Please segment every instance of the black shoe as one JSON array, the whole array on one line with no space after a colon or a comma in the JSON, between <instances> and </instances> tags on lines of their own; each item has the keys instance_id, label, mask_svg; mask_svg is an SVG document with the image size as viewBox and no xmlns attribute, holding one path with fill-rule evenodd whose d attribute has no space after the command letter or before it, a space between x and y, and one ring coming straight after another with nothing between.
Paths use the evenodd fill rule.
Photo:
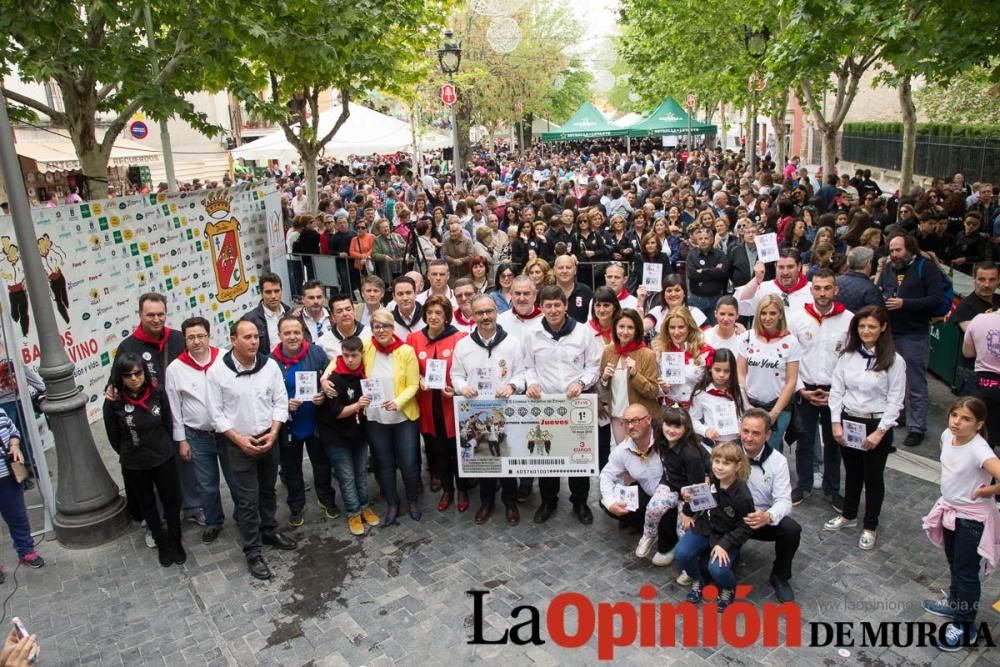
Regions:
<instances>
[{"instance_id":1,"label":"black shoe","mask_svg":"<svg viewBox=\"0 0 1000 667\"><path fill-rule=\"evenodd\" d=\"M272 578L272 573L261 554L252 557L247 560L248 569L251 575L256 579L265 580Z\"/></svg>"},{"instance_id":2,"label":"black shoe","mask_svg":"<svg viewBox=\"0 0 1000 667\"><path fill-rule=\"evenodd\" d=\"M477 511L475 515L475 523L478 525L484 524L488 521L494 510L494 505L490 504L482 505Z\"/></svg>"},{"instance_id":3,"label":"black shoe","mask_svg":"<svg viewBox=\"0 0 1000 667\"><path fill-rule=\"evenodd\" d=\"M794 601L794 593L788 581L781 578L774 574L772 574L769 579L769 583L773 586L777 600L782 603Z\"/></svg>"},{"instance_id":4,"label":"black shoe","mask_svg":"<svg viewBox=\"0 0 1000 667\"><path fill-rule=\"evenodd\" d=\"M505 517L506 521L509 526L515 526L519 524L520 520L520 516L519 511L517 507L512 505L506 508Z\"/></svg>"},{"instance_id":5,"label":"black shoe","mask_svg":"<svg viewBox=\"0 0 1000 667\"><path fill-rule=\"evenodd\" d=\"M839 494L835 494L829 498L830 503L834 510L840 513L843 513L843 509L844 501L843 497Z\"/></svg>"},{"instance_id":6,"label":"black shoe","mask_svg":"<svg viewBox=\"0 0 1000 667\"><path fill-rule=\"evenodd\" d=\"M541 504L534 515L534 522L539 524L544 523L556 512L556 505L553 503L545 503Z\"/></svg>"},{"instance_id":7,"label":"black shoe","mask_svg":"<svg viewBox=\"0 0 1000 667\"><path fill-rule=\"evenodd\" d=\"M25 479L22 483L22 489L26 491L31 490L35 488L34 482L30 479Z\"/></svg>"},{"instance_id":8,"label":"black shoe","mask_svg":"<svg viewBox=\"0 0 1000 667\"><path fill-rule=\"evenodd\" d=\"M516 496L517 502L522 503L526 502L530 498L532 491L532 484L530 480L525 483L523 482L518 485Z\"/></svg>"},{"instance_id":9,"label":"black shoe","mask_svg":"<svg viewBox=\"0 0 1000 667\"><path fill-rule=\"evenodd\" d=\"M791 498L792 505L796 506L802 503L812 492L804 491L798 487L792 491Z\"/></svg>"},{"instance_id":10,"label":"black shoe","mask_svg":"<svg viewBox=\"0 0 1000 667\"><path fill-rule=\"evenodd\" d=\"M174 563L172 550L165 540L161 542L157 543L158 559L161 566L168 567Z\"/></svg>"},{"instance_id":11,"label":"black shoe","mask_svg":"<svg viewBox=\"0 0 1000 667\"><path fill-rule=\"evenodd\" d=\"M184 564L187 560L187 556L182 544L181 539L177 538L171 542L171 551L173 563L180 565Z\"/></svg>"},{"instance_id":12,"label":"black shoe","mask_svg":"<svg viewBox=\"0 0 1000 667\"><path fill-rule=\"evenodd\" d=\"M202 532L201 541L206 544L212 543L218 538L222 531L222 527L208 527Z\"/></svg>"},{"instance_id":13,"label":"black shoe","mask_svg":"<svg viewBox=\"0 0 1000 667\"><path fill-rule=\"evenodd\" d=\"M267 545L272 546L280 550L294 550L297 546L297 542L294 540L283 535L279 532L276 532L262 536L262 542Z\"/></svg>"},{"instance_id":14,"label":"black shoe","mask_svg":"<svg viewBox=\"0 0 1000 667\"><path fill-rule=\"evenodd\" d=\"M593 523L593 515L588 505L584 503L581 503L573 506L573 512L580 522L585 525L589 525Z\"/></svg>"},{"instance_id":15,"label":"black shoe","mask_svg":"<svg viewBox=\"0 0 1000 667\"><path fill-rule=\"evenodd\" d=\"M924 433L914 431L910 431L907 435L902 444L907 447L914 447L919 445L923 442L925 435Z\"/></svg>"}]
</instances>

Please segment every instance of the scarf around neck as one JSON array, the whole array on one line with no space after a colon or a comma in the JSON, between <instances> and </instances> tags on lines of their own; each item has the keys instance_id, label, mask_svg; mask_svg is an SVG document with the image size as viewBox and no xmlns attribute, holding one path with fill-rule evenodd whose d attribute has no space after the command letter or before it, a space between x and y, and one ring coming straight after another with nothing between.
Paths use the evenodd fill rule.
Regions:
<instances>
[{"instance_id":1,"label":"scarf around neck","mask_svg":"<svg viewBox=\"0 0 1000 667\"><path fill-rule=\"evenodd\" d=\"M373 337L371 341L376 351L386 355L390 355L397 349L404 345L404 343L399 337L394 334L393 339L388 345L384 346L381 344Z\"/></svg>"},{"instance_id":2,"label":"scarf around neck","mask_svg":"<svg viewBox=\"0 0 1000 667\"><path fill-rule=\"evenodd\" d=\"M283 365L285 370L298 363L307 355L309 348L309 342L303 339L301 348L297 354L291 357L286 357L283 353L282 345L280 342L272 351L272 355Z\"/></svg>"},{"instance_id":3,"label":"scarf around neck","mask_svg":"<svg viewBox=\"0 0 1000 667\"><path fill-rule=\"evenodd\" d=\"M834 302L832 310L826 315L821 314L815 309L815 305L812 303L805 304L805 310L810 315L818 322L821 324L824 319L830 318L845 312L846 308L841 302Z\"/></svg>"},{"instance_id":4,"label":"scarf around neck","mask_svg":"<svg viewBox=\"0 0 1000 667\"><path fill-rule=\"evenodd\" d=\"M787 288L776 279L773 281L779 290L787 295L795 292L805 287L809 282L805 275L800 273L797 283L790 288Z\"/></svg>"},{"instance_id":5,"label":"scarf around neck","mask_svg":"<svg viewBox=\"0 0 1000 667\"><path fill-rule=\"evenodd\" d=\"M160 339L155 339L148 335L140 324L137 326L132 335L138 340L144 343L155 345L157 348L157 352L162 353L167 343L170 334L170 330L168 327L164 327L162 335Z\"/></svg>"},{"instance_id":6,"label":"scarf around neck","mask_svg":"<svg viewBox=\"0 0 1000 667\"><path fill-rule=\"evenodd\" d=\"M215 362L219 353L219 349L215 347L210 347L210 355L208 363L204 365L199 364L193 357L188 350L185 349L178 357L181 362L195 369L203 372L207 372L208 368Z\"/></svg>"},{"instance_id":7,"label":"scarf around neck","mask_svg":"<svg viewBox=\"0 0 1000 667\"><path fill-rule=\"evenodd\" d=\"M127 391L122 392L122 397L125 403L130 405L137 406L148 412L149 410L148 401L151 395L151 387L147 386L142 394L136 398L132 398Z\"/></svg>"},{"instance_id":8,"label":"scarf around neck","mask_svg":"<svg viewBox=\"0 0 1000 667\"><path fill-rule=\"evenodd\" d=\"M335 358L335 366L333 372L339 375L350 376L355 376L365 380L366 377L363 363L359 365L357 369L351 370L346 364L341 354Z\"/></svg>"},{"instance_id":9,"label":"scarf around neck","mask_svg":"<svg viewBox=\"0 0 1000 667\"><path fill-rule=\"evenodd\" d=\"M645 343L646 342L634 340L623 346L615 345L614 349L617 355L622 356L627 356L633 352L647 347Z\"/></svg>"}]
</instances>

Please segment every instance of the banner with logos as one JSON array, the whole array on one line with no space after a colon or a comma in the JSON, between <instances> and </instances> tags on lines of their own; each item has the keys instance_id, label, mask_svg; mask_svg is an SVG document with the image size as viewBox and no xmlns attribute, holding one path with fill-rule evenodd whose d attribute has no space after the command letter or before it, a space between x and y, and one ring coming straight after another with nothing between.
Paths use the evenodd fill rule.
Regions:
<instances>
[{"instance_id":1,"label":"banner with logos","mask_svg":"<svg viewBox=\"0 0 1000 667\"><path fill-rule=\"evenodd\" d=\"M272 248L270 223L281 220L280 197L275 186L243 186L225 189L149 195L31 210L38 246L50 282L47 294L29 296L51 300L64 347L76 367L77 381L88 395L88 416L92 422L100 418L104 391L115 349L138 325L138 296L151 290L167 296L168 327L179 328L183 319L200 314L211 322L213 344L228 347L228 326L259 303L258 276L270 267ZM39 360L36 328L29 306L19 250L10 216L0 217L0 274L9 296L11 328L20 339L16 354L21 362L37 371Z\"/></svg>"}]
</instances>

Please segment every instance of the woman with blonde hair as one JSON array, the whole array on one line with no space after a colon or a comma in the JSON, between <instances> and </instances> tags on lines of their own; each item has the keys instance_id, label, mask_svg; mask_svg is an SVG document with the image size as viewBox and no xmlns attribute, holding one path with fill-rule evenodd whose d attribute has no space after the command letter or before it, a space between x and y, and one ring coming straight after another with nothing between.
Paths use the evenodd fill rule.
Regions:
<instances>
[{"instance_id":1,"label":"woman with blonde hair","mask_svg":"<svg viewBox=\"0 0 1000 667\"><path fill-rule=\"evenodd\" d=\"M549 285L555 284L554 274L548 262L540 258L534 258L527 262L524 269L523 274L531 278L535 285L536 289L540 291L542 287Z\"/></svg>"},{"instance_id":2,"label":"woman with blonde hair","mask_svg":"<svg viewBox=\"0 0 1000 667\"><path fill-rule=\"evenodd\" d=\"M768 444L780 452L785 431L791 419L792 399L795 393L801 349L796 337L789 332L782 300L777 294L768 294L761 298L757 306L752 328L743 335L740 342L737 365L740 386L751 405L768 411L774 428Z\"/></svg>"},{"instance_id":3,"label":"woman with blonde hair","mask_svg":"<svg viewBox=\"0 0 1000 667\"><path fill-rule=\"evenodd\" d=\"M706 368L711 366L714 353L711 347L705 344L703 333L698 327L690 311L685 306L679 306L670 309L664 317L658 333L652 344L653 350L657 353L661 372L657 380L660 389L668 404L676 404L685 409L689 408L693 390L703 378ZM672 369L669 376L664 374L668 369Z\"/></svg>"}]
</instances>

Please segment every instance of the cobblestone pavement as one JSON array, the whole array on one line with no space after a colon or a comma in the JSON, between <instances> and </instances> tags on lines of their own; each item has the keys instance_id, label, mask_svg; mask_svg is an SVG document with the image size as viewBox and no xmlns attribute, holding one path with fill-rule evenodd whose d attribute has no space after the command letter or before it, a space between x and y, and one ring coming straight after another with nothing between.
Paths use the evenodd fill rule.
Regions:
<instances>
[{"instance_id":1,"label":"cobblestone pavement","mask_svg":"<svg viewBox=\"0 0 1000 667\"><path fill-rule=\"evenodd\" d=\"M50 539L38 547L49 563L42 570L17 569L18 588L8 603L7 615L17 615L41 638L43 665L397 665L496 663L515 665L598 664L595 638L577 650L556 647L545 628L544 612L554 595L577 591L596 601L638 601L638 590L644 584L656 585L658 602L679 602L685 593L675 582L677 567L656 568L633 557L636 537L618 531L613 521L598 510L593 526L581 526L571 514L564 483L559 511L544 527L531 522L538 495L522 508L522 525L508 528L499 512L484 526L473 525L477 489L469 513L436 512L436 495L423 494L424 519L418 523L404 517L399 526L375 530L361 540L348 535L345 520L325 520L311 495L304 527L288 532L301 541L297 552L264 551L277 576L269 582L257 582L248 575L231 520L216 544L202 545L195 525L184 529L189 558L184 567L161 568L138 527L110 545L86 551L68 551ZM938 495L936 484L890 469L877 549L868 553L857 549L858 530L824 534L819 527L834 514L818 493L793 510L804 529L793 581L804 621L934 621L918 604L948 585L944 554L932 546L920 530L920 519ZM846 655L833 648L767 648L757 645L746 648L623 648L614 655L625 664L728 664L1000 665L1000 650L980 649L945 655L932 648L852 647ZM471 646L473 600L464 593L471 588L490 591L484 603L484 637L495 638L514 623L509 614L518 605L535 605L542 613L541 644ZM736 570L741 583L752 585L751 603L775 602L767 578L773 553L770 544L749 543ZM985 584L980 615L1000 642L1000 615L990 607L1000 596L996 577ZM950 394L935 382L933 428L939 433ZM99 423L93 428L113 475L119 474ZM14 589L10 565L0 595L7 596ZM918 453L933 456L934 442L918 447ZM597 510L596 484L592 484L591 507ZM287 520L287 508L281 506L278 518ZM567 630L576 629L573 614Z\"/></svg>"}]
</instances>

